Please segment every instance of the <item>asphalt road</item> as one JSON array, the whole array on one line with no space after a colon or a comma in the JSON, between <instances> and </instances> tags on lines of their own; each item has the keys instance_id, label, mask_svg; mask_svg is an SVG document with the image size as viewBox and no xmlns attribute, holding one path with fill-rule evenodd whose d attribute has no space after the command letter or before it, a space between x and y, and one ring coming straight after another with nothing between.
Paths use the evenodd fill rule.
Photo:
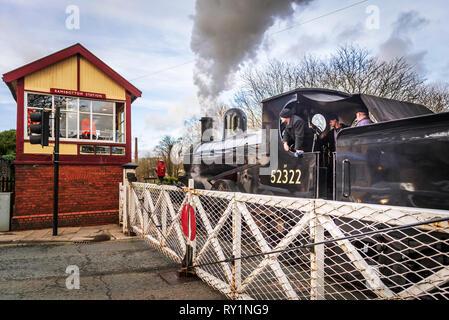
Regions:
<instances>
[{"instance_id":1,"label":"asphalt road","mask_svg":"<svg viewBox=\"0 0 449 320\"><path fill-rule=\"evenodd\" d=\"M80 244L69 244L7 245L0 246L0 299L130 299L137 300L144 299L167 300L221 300L226 298L200 280L174 284L170 284L162 278L159 274L177 270L179 266L142 240L135 240L127 241L110 241L98 243ZM67 266L76 266L79 270L79 288L67 289L66 282L73 286L77 284L72 273L66 273Z\"/></svg>"}]
</instances>

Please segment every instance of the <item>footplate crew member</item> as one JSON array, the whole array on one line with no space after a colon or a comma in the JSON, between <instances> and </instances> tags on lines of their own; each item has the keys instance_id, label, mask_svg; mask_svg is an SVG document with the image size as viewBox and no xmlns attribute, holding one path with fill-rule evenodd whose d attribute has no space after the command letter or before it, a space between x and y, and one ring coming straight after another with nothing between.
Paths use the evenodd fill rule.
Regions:
<instances>
[{"instance_id":1,"label":"footplate crew member","mask_svg":"<svg viewBox=\"0 0 449 320\"><path fill-rule=\"evenodd\" d=\"M292 151L298 153L303 153L304 143L304 132L306 124L304 120L297 115L291 113L293 112L289 109L283 109L280 113L280 117L281 121L286 123L286 127L283 133L282 141L283 141L285 151L289 151L290 149L289 145L294 141L294 147Z\"/></svg>"}]
</instances>

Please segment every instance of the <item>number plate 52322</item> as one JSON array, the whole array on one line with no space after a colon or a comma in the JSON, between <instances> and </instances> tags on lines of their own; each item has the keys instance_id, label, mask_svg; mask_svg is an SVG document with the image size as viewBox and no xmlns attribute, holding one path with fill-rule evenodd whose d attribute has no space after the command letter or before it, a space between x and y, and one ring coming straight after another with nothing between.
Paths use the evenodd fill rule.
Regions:
<instances>
[{"instance_id":1,"label":"number plate 52322","mask_svg":"<svg viewBox=\"0 0 449 320\"><path fill-rule=\"evenodd\" d=\"M302 171L298 169L294 170L290 169L290 170L285 169L281 170L277 169L279 170L272 170L271 173L271 180L270 178L271 183L282 184L300 184L301 172Z\"/></svg>"}]
</instances>

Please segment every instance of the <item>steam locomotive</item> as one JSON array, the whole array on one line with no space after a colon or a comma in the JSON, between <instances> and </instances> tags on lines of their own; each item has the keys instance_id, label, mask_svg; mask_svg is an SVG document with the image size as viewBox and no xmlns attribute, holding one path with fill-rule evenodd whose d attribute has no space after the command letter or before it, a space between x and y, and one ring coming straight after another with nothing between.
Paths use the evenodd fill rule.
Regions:
<instances>
[{"instance_id":1,"label":"steam locomotive","mask_svg":"<svg viewBox=\"0 0 449 320\"><path fill-rule=\"evenodd\" d=\"M435 114L425 106L363 94L349 94L333 90L309 88L299 88L262 101L262 130L248 132L246 115L241 109L229 109L224 116L222 139L216 140L207 132L213 129L213 118L203 117L201 121L202 140L200 144L184 155L184 165L187 179L194 179L196 188L309 198L318 198L342 201L441 209L449 210L449 113ZM291 151L285 151L282 144L283 125L278 115L286 107L306 121L304 154L298 157ZM337 115L340 122L349 126L338 133L335 153L318 138L329 126L330 113ZM351 127L355 121L355 110L364 108L374 123L360 127ZM259 150L265 151L261 157Z\"/></svg>"},{"instance_id":2,"label":"steam locomotive","mask_svg":"<svg viewBox=\"0 0 449 320\"><path fill-rule=\"evenodd\" d=\"M184 163L187 179L194 179L195 188L308 198L318 198L341 201L449 210L449 112L435 114L425 106L362 94L349 94L333 90L300 88L262 101L262 130L248 131L246 114L241 109L229 109L224 116L222 139L214 139L213 118L203 117L201 121L202 142L185 154ZM436 238L447 242L448 235L444 232L433 232L419 239L423 242L409 240L416 236L416 230L412 228L401 232L360 237L352 243L377 267L395 293L411 283L417 283L432 273L436 261L444 267L449 264L447 243L434 243ZM285 151L282 141L284 126L279 117L280 112L287 108L307 122L304 137L304 154L299 156L291 151ZM294 214L287 211L273 214L250 210L257 225L264 230L273 249L279 240L278 233L289 229L279 228L285 221L296 221L294 217L290 220L283 215ZM337 115L339 122L346 125L337 135L335 152L319 138L328 130L331 114ZM366 126L354 127L356 110L363 108L374 123ZM336 275L350 281L352 287L356 285L338 256L333 256L333 265L342 265ZM343 221L335 221L350 234L361 225L356 221ZM336 243L328 244L329 253L341 250ZM448 299L446 282L441 292L443 299ZM390 225L382 223L372 228L383 228ZM242 233L247 237L251 237L250 231ZM363 282L363 276L359 275L357 281ZM296 239L295 245L301 245L300 239ZM434 255L432 259L425 258Z\"/></svg>"}]
</instances>

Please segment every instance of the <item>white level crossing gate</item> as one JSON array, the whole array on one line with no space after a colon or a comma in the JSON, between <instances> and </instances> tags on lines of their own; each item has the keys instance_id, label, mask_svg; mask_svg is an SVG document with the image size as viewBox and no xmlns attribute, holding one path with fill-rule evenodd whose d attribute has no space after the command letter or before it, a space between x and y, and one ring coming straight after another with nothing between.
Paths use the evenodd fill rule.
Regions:
<instances>
[{"instance_id":1,"label":"white level crossing gate","mask_svg":"<svg viewBox=\"0 0 449 320\"><path fill-rule=\"evenodd\" d=\"M348 203L311 199L289 198L240 193L199 190L133 182L130 187L121 186L120 207L124 231L133 231L176 262L181 263L187 250L187 240L182 232L181 213L186 202L195 208L196 226L196 237L192 244L193 250L193 266L196 273L202 280L232 299L449 299L449 211Z\"/></svg>"}]
</instances>

